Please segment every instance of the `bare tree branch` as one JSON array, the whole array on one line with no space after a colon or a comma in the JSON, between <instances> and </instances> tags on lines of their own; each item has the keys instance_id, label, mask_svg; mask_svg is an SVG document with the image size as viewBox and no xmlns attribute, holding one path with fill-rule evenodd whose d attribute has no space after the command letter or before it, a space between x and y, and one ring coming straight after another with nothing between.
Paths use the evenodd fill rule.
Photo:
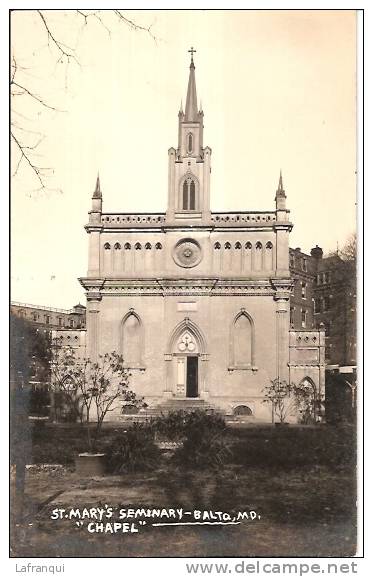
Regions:
<instances>
[{"instance_id":1,"label":"bare tree branch","mask_svg":"<svg viewBox=\"0 0 373 577\"><path fill-rule=\"evenodd\" d=\"M44 138L42 134L22 126L12 119L11 126L11 138L18 151L19 155L13 175L17 174L23 162L31 170L43 189L47 188L46 178L52 169L39 166L35 160L35 151ZM67 86L67 75L70 63L74 62L81 67L77 54L78 38L75 47L69 46L60 38L58 33L48 17L48 10L32 10L37 16L47 39L47 45L51 53L56 60L55 65L62 63L66 64L65 77L65 86ZM76 22L83 20L83 26L74 31L80 36L80 32L87 26L89 20L98 22L111 37L111 30L104 21L107 13L114 14L120 23L124 24L131 30L145 32L156 42L156 38L151 30L152 24L148 27L138 24L130 18L121 10L78 10L60 11L66 14L73 14L77 16ZM12 56L10 78L11 96L15 99L21 96L27 96L43 109L55 112L65 112L49 103L40 95L30 88L26 81L30 69L20 65L13 52ZM16 115L20 118L29 122L34 121L13 107L11 116ZM31 135L40 136L38 140L30 144L27 140L27 136L31 137ZM19 75L23 76L20 80Z\"/></svg>"},{"instance_id":2,"label":"bare tree branch","mask_svg":"<svg viewBox=\"0 0 373 577\"><path fill-rule=\"evenodd\" d=\"M21 90L23 91L20 93L12 93L13 96L26 94L41 104L41 105L50 110L62 112L62 110L58 110L57 108L50 105L45 102L39 97L34 94L25 87L21 85L13 80L12 79L11 86L15 86Z\"/></svg>"},{"instance_id":3,"label":"bare tree branch","mask_svg":"<svg viewBox=\"0 0 373 577\"><path fill-rule=\"evenodd\" d=\"M154 35L151 30L152 26L146 27L140 25L128 18L123 14L121 10L114 10L114 12L120 21L121 21L128 25L132 30L137 31L143 31L148 33L155 42L157 41L156 37Z\"/></svg>"},{"instance_id":4,"label":"bare tree branch","mask_svg":"<svg viewBox=\"0 0 373 577\"><path fill-rule=\"evenodd\" d=\"M39 181L42 189L46 187L43 177L48 176L42 172L44 172L53 170L51 168L41 167L34 164L31 159L29 154L27 154L26 150L32 150L37 147L40 143L42 139L33 147L21 144L12 131L11 133L11 137L18 149L20 154L19 160L18 160L15 171L13 173L14 177L17 173L19 168L23 160L24 160L31 169Z\"/></svg>"},{"instance_id":5,"label":"bare tree branch","mask_svg":"<svg viewBox=\"0 0 373 577\"><path fill-rule=\"evenodd\" d=\"M68 46L62 42L56 39L49 26L41 10L37 10L45 29L47 33L48 41L48 45L51 41L55 45L60 54L59 62L66 56L68 63L72 58L78 65L79 63L73 49Z\"/></svg>"}]
</instances>

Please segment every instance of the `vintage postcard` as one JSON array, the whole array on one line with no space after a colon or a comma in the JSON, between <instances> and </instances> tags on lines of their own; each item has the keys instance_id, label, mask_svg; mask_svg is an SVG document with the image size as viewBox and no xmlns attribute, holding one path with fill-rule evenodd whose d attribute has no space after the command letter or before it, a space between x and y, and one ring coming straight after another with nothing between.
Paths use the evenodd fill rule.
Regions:
<instances>
[{"instance_id":1,"label":"vintage postcard","mask_svg":"<svg viewBox=\"0 0 373 577\"><path fill-rule=\"evenodd\" d=\"M192 558L231 558L222 573L261 573L264 558L272 558L271 572L283 572L281 558L341 558L334 572L355 572L360 543L357 536L357 414L361 398L357 367L357 163L357 69L359 14L356 10L217 10L15 9L10 11L11 189L10 418L11 552L20 573L43 572L43 557L56 572L63 572L63 558L189 558L186 573L216 572L217 568Z\"/></svg>"}]
</instances>

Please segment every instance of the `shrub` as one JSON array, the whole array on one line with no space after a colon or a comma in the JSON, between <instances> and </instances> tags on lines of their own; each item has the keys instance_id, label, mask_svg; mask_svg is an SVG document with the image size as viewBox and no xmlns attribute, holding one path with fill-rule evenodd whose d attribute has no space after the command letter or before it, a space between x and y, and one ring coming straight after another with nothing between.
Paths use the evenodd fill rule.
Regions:
<instances>
[{"instance_id":1,"label":"shrub","mask_svg":"<svg viewBox=\"0 0 373 577\"><path fill-rule=\"evenodd\" d=\"M151 428L146 424L134 423L129 429L113 439L110 445L108 445L106 455L108 471L115 474L149 470L155 467L159 463L160 457L160 451L154 441L154 436Z\"/></svg>"},{"instance_id":2,"label":"shrub","mask_svg":"<svg viewBox=\"0 0 373 577\"><path fill-rule=\"evenodd\" d=\"M175 461L188 467L209 468L221 467L228 461L231 455L230 445L228 439L220 432L211 432L205 431L205 434L198 437L192 434L184 439L182 446L175 451L174 458Z\"/></svg>"},{"instance_id":3,"label":"shrub","mask_svg":"<svg viewBox=\"0 0 373 577\"><path fill-rule=\"evenodd\" d=\"M198 409L194 411L185 411L181 410L171 412L167 415L159 417L153 421L152 426L156 434L171 441L182 441L188 438L199 438L204 436L208 433L215 433L220 432L226 429L226 424L223 417L219 414Z\"/></svg>"},{"instance_id":4,"label":"shrub","mask_svg":"<svg viewBox=\"0 0 373 577\"><path fill-rule=\"evenodd\" d=\"M230 455L230 450L229 443L224 433L226 433L226 425L222 416L216 413L199 410L188 412L182 410L170 413L166 416L160 417L153 422L153 428L158 435L170 441L182 441L182 446L176 449L173 459L177 462L186 466L204 468L220 466L227 461Z\"/></svg>"}]
</instances>

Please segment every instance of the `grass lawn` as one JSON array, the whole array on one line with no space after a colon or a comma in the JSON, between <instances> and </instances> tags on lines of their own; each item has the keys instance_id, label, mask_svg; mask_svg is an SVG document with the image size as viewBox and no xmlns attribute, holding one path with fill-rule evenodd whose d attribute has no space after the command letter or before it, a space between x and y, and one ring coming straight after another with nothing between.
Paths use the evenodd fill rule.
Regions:
<instances>
[{"instance_id":1,"label":"grass lawn","mask_svg":"<svg viewBox=\"0 0 373 577\"><path fill-rule=\"evenodd\" d=\"M84 438L79 427L49 427L34 434L30 449L30 463L61 463L59 468L28 468L26 479L26 515L24 523L13 528L12 556L62 557L67 556L177 557L272 556L352 556L356 547L356 515L355 434L353 428L305 428L291 427L281 430L271 427L233 429L227 433L232 450L230 462L220 469L195 470L182 468L168 459L161 460L156 468L148 472L88 479L79 478L74 472L72 461L75 452L84 449ZM69 519L51 520L52 509L92 507L105 504L127 508L177 508L233 512L255 510L261 515L260 520L233 525L215 526L152 527L150 522L137 533L120 533L116 534L90 533ZM115 433L114 429L107 427L103 439L103 449Z\"/></svg>"}]
</instances>

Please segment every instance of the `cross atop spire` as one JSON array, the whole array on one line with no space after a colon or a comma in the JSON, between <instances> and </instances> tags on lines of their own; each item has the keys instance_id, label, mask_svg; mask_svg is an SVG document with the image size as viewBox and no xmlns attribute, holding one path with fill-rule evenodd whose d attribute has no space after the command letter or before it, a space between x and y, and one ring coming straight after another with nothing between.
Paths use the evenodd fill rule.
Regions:
<instances>
[{"instance_id":1,"label":"cross atop spire","mask_svg":"<svg viewBox=\"0 0 373 577\"><path fill-rule=\"evenodd\" d=\"M194 64L193 55L193 53L197 52L196 51L193 47L193 45L190 50L187 51L190 53L191 53L191 65Z\"/></svg>"}]
</instances>

